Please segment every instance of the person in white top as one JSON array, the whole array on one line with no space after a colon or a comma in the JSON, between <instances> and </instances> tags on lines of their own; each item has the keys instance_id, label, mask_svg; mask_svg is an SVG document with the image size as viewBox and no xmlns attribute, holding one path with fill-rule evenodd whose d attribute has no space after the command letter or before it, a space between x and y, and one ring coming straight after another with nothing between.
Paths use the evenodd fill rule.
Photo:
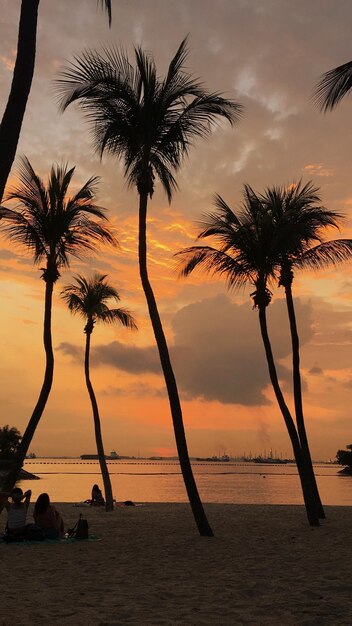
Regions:
<instances>
[{"instance_id":1,"label":"person in white top","mask_svg":"<svg viewBox=\"0 0 352 626\"><path fill-rule=\"evenodd\" d=\"M22 537L26 527L26 518L31 496L31 490L27 490L24 494L21 488L17 487L12 490L10 494L4 492L0 492L0 497L6 498L4 505L7 511L7 522L6 533L14 538L18 537ZM11 496L12 502L7 499Z\"/></svg>"}]
</instances>

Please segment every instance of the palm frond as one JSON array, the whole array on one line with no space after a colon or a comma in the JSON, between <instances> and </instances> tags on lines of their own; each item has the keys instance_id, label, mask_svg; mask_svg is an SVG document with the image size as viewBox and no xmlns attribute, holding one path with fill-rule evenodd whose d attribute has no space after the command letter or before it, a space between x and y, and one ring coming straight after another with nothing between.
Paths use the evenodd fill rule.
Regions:
<instances>
[{"instance_id":1,"label":"palm frond","mask_svg":"<svg viewBox=\"0 0 352 626\"><path fill-rule=\"evenodd\" d=\"M185 277L189 276L198 267L212 276L217 275L224 277L229 288L240 288L244 286L248 283L254 284L255 280L253 275L242 265L225 252L216 249L209 246L193 246L182 250L174 255L180 258L179 275Z\"/></svg>"},{"instance_id":2,"label":"palm frond","mask_svg":"<svg viewBox=\"0 0 352 626\"><path fill-rule=\"evenodd\" d=\"M333 241L324 242L308 250L297 259L295 263L295 266L301 269L307 268L315 270L323 269L329 266L329 265L336 266L343 262L350 261L352 260L352 239L338 239Z\"/></svg>"},{"instance_id":3,"label":"palm frond","mask_svg":"<svg viewBox=\"0 0 352 626\"><path fill-rule=\"evenodd\" d=\"M108 15L109 27L111 26L112 18L111 0L97 0L97 5L101 4L104 11L105 9Z\"/></svg>"},{"instance_id":4,"label":"palm frond","mask_svg":"<svg viewBox=\"0 0 352 626\"><path fill-rule=\"evenodd\" d=\"M324 112L331 110L340 102L345 95L349 94L352 88L352 62L348 62L323 74L320 79L315 89L314 99L320 109Z\"/></svg>"},{"instance_id":5,"label":"palm frond","mask_svg":"<svg viewBox=\"0 0 352 626\"><path fill-rule=\"evenodd\" d=\"M122 325L132 330L137 330L138 328L134 319L132 315L129 310L122 308L116 309L110 309L103 312L96 321L101 321L105 323L113 323L118 322Z\"/></svg>"},{"instance_id":6,"label":"palm frond","mask_svg":"<svg viewBox=\"0 0 352 626\"><path fill-rule=\"evenodd\" d=\"M168 72L165 80L164 87L170 84L173 80L182 70L188 55L188 37L185 37L180 44L178 49L174 56L169 65Z\"/></svg>"}]
</instances>

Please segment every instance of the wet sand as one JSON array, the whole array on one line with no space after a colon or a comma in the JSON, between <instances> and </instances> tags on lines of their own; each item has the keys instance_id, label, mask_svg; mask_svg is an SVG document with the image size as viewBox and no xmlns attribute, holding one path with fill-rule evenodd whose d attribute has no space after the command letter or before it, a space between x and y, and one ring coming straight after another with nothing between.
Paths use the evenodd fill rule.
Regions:
<instances>
[{"instance_id":1,"label":"wet sand","mask_svg":"<svg viewBox=\"0 0 352 626\"><path fill-rule=\"evenodd\" d=\"M64 517L66 526L72 526L81 511L89 521L89 532L102 540L68 543L4 544L0 546L1 606L0 624L4 626L55 625L115 626L119 625L150 626L227 626L248 625L301 626L350 626L352 622L352 507L326 507L327 518L319 528L309 529L302 506L231 505L207 504L206 511L216 536L209 538L199 537L188 504L149 504L139 507L119 507L111 513L91 508L77 508L68 503L56 505ZM0 523L2 531L6 518L2 513ZM28 521L32 521L32 504Z\"/></svg>"}]
</instances>

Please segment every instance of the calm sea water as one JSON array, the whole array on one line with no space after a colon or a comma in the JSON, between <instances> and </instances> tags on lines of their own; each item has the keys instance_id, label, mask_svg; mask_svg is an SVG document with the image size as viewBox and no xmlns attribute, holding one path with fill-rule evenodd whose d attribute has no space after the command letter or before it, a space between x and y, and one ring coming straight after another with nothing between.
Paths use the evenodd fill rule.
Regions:
<instances>
[{"instance_id":1,"label":"calm sea water","mask_svg":"<svg viewBox=\"0 0 352 626\"><path fill-rule=\"evenodd\" d=\"M215 463L196 462L192 465L201 498L205 502L225 503L282 504L301 504L303 501L296 467L292 464L282 465L265 465L229 462ZM117 501L130 500L144 502L186 502L187 498L178 462L148 461L109 461L108 465L112 483L114 496ZM40 480L23 482L23 487L32 489L32 500L42 492L48 492L53 502L80 502L90 497L92 485L96 483L103 487L98 461L82 461L78 459L37 459L26 461L24 468L40 477ZM338 475L339 465L315 465L316 476L323 503L333 505L352 505L352 477Z\"/></svg>"}]
</instances>

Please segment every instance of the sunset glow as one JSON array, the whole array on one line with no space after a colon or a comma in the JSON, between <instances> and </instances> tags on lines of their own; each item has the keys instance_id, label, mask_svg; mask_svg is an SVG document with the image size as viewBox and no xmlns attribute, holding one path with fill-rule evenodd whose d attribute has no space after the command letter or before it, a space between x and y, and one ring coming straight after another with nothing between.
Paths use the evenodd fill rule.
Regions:
<instances>
[{"instance_id":1,"label":"sunset glow","mask_svg":"<svg viewBox=\"0 0 352 626\"><path fill-rule=\"evenodd\" d=\"M350 59L351 8L346 2L342 13L333 17L337 28L329 30L332 7L324 1L325 14L318 3L217 2L208 0L205 12L202 0L120 2L110 32L103 13L85 10L85 0L63 1L40 4L36 69L17 154L26 155L44 180L55 162L76 165L73 193L93 174L101 177L97 203L107 208L121 246L116 249L106 246L84 260L72 259L70 270L63 270L54 290L53 327L55 370L52 393L30 449L38 455L78 455L95 451L91 409L85 386L83 368L84 337L82 320L71 316L58 294L75 274L105 273L121 297L121 306L128 308L136 319L140 331L96 325L91 338L91 375L98 396L106 450L134 456L177 455L168 401L138 270L138 197L135 189L128 189L120 163L110 155L100 161L92 146L87 124L75 106L60 114L52 85L59 69L88 46L121 45L131 54L135 44L152 51L162 74L183 37L189 33L190 53L186 67L209 87L244 105L244 117L233 129L222 123L207 140L196 141L176 178L179 186L170 207L159 182L149 205L148 234L149 270L179 384L190 455L261 453L265 449L292 456L289 440L270 385L256 311L252 309L251 290L228 292L224 280L209 279L197 271L186 280L179 278L174 253L194 243L203 214L214 210L213 197L218 192L232 208L240 205L244 182L260 193L269 186L311 181L319 187L323 205L345 215L340 231L328 230L327 238L352 238L351 146L349 129L352 117L352 103L348 100L329 116L320 114L310 97L319 74ZM347 264L317 273L296 271L293 287L300 334L305 417L314 459L330 459L351 440L350 413L352 382L352 289L351 266ZM26 251L0 238L1 355L0 368L1 422L25 430L43 379L44 357L42 342L44 284ZM283 386L289 405L293 408L290 341L283 289L276 290L268 314L268 324ZM0 103L4 109L11 82L16 47L19 1L5 0L0 43ZM316 23L315 33L301 27L300 8L308 23ZM17 183L17 159L8 183L8 190Z\"/></svg>"}]
</instances>

